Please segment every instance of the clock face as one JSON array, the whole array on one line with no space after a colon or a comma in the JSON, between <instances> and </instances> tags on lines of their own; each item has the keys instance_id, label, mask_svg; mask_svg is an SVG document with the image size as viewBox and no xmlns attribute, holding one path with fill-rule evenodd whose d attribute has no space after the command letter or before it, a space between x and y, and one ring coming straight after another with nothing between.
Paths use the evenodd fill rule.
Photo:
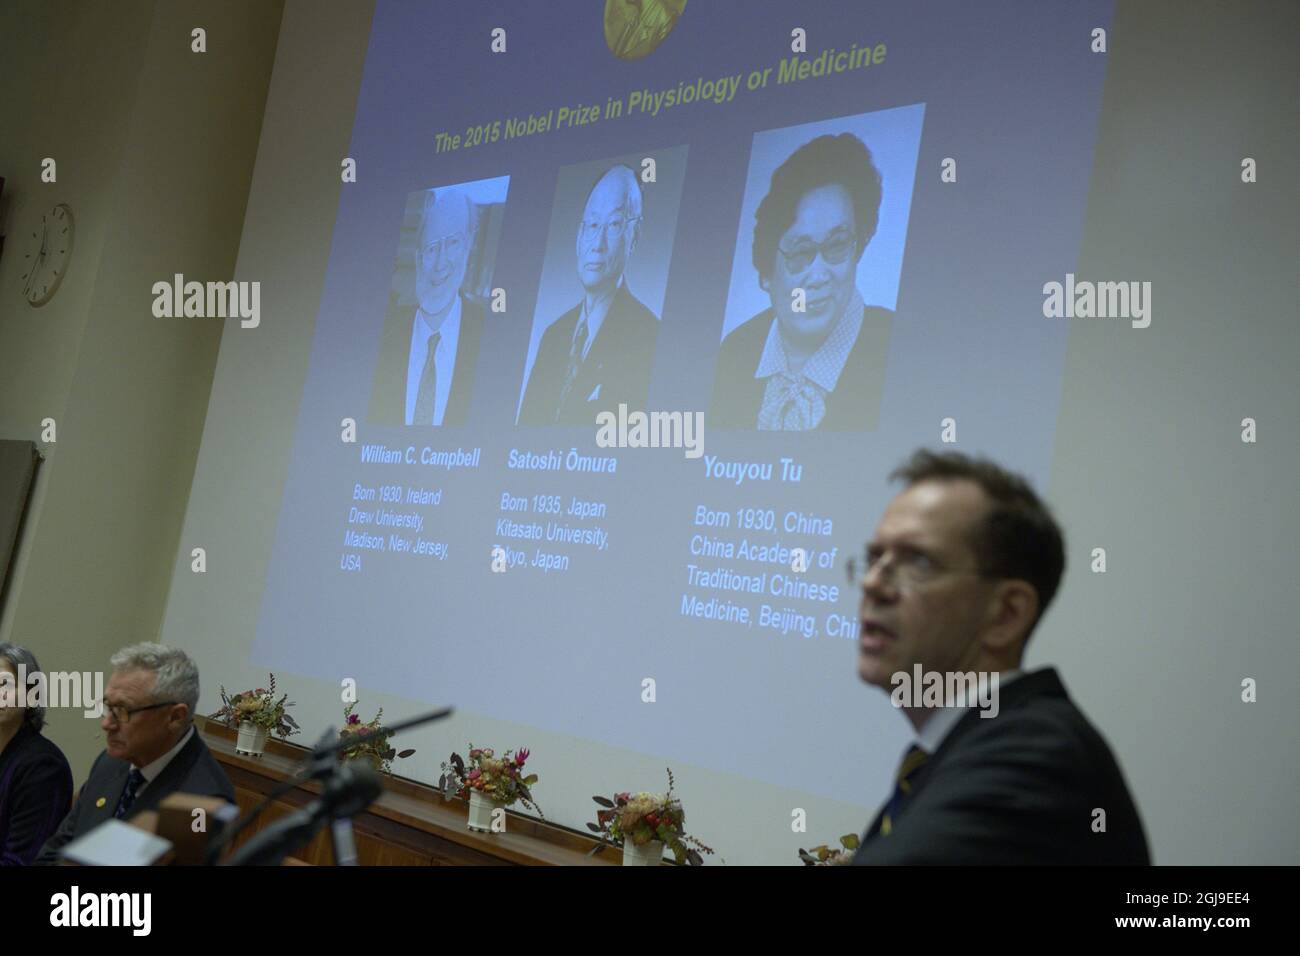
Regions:
<instances>
[{"instance_id":1,"label":"clock face","mask_svg":"<svg viewBox=\"0 0 1300 956\"><path fill-rule=\"evenodd\" d=\"M44 214L27 239L27 248L23 265L22 294L32 306L42 306L54 296L67 270L72 251L74 228L72 212L67 204L60 203Z\"/></svg>"}]
</instances>

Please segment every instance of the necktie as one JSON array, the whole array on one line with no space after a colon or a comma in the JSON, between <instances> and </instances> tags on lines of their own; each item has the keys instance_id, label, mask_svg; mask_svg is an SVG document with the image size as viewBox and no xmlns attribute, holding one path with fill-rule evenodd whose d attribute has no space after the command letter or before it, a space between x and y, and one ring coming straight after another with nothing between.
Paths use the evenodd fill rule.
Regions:
<instances>
[{"instance_id":1,"label":"necktie","mask_svg":"<svg viewBox=\"0 0 1300 956\"><path fill-rule=\"evenodd\" d=\"M120 798L114 814L115 819L123 819L131 809L135 801L137 793L146 780L140 769L132 768L129 774L126 786Z\"/></svg>"},{"instance_id":2,"label":"necktie","mask_svg":"<svg viewBox=\"0 0 1300 956\"><path fill-rule=\"evenodd\" d=\"M440 332L434 332L428 338L426 359L421 375L413 417L413 424L428 425L435 424L434 418L437 393L437 380L435 358L437 348L440 341Z\"/></svg>"},{"instance_id":3,"label":"necktie","mask_svg":"<svg viewBox=\"0 0 1300 956\"><path fill-rule=\"evenodd\" d=\"M588 332L584 315L578 324L572 344L564 381L556 411L556 420L559 421L564 404L568 397L581 366Z\"/></svg>"},{"instance_id":4,"label":"necktie","mask_svg":"<svg viewBox=\"0 0 1300 956\"><path fill-rule=\"evenodd\" d=\"M906 753L896 773L894 791L882 815L879 833L883 836L888 836L892 829L892 821L911 792L913 782L916 774L928 758L929 753L914 743Z\"/></svg>"}]
</instances>

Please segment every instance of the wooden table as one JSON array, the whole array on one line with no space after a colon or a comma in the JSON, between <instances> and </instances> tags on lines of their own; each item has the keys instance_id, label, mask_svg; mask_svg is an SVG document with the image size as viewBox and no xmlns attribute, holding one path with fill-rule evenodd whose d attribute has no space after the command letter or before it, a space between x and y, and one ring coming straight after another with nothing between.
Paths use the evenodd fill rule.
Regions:
<instances>
[{"instance_id":1,"label":"wooden table","mask_svg":"<svg viewBox=\"0 0 1300 956\"><path fill-rule=\"evenodd\" d=\"M486 834L467 830L467 805L457 798L446 802L433 787L391 775L383 775L385 790L369 808L352 820L359 864L364 865L561 865L604 866L621 864L621 850L609 847L593 858L587 854L599 842L586 834L507 811L506 832ZM275 788L291 778L310 750L275 738L268 741L265 755L257 758L235 753L236 731L199 716L195 722L203 738L231 780L241 813L247 813ZM319 782L303 781L271 803L257 821L235 841L237 847L262 828L311 802L322 791ZM294 856L311 865L333 864L329 832L325 829L305 847L295 850Z\"/></svg>"}]
</instances>

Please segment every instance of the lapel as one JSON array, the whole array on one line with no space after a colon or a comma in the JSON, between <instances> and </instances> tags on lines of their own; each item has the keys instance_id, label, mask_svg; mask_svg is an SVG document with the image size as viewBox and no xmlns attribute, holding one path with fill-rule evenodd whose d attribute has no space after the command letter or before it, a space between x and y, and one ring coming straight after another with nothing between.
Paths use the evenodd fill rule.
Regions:
<instances>
[{"instance_id":1,"label":"lapel","mask_svg":"<svg viewBox=\"0 0 1300 956\"><path fill-rule=\"evenodd\" d=\"M78 832L84 833L101 823L112 818L127 782L130 766L127 762L104 755L105 765L100 773L91 775L84 786L82 794L83 806L83 825L78 828Z\"/></svg>"},{"instance_id":2,"label":"lapel","mask_svg":"<svg viewBox=\"0 0 1300 956\"><path fill-rule=\"evenodd\" d=\"M1067 693L1055 669L1050 667L1023 674L1004 689L999 688L999 714L1010 708L1018 706L1030 698L1039 696L1066 697ZM959 740L987 719L980 717L978 708L971 708L952 729L920 772L920 777L913 789L913 794L923 785L931 770L951 749Z\"/></svg>"},{"instance_id":3,"label":"lapel","mask_svg":"<svg viewBox=\"0 0 1300 956\"><path fill-rule=\"evenodd\" d=\"M199 755L200 750L203 746L196 727L190 739L162 771L137 798L128 817L133 816L146 809L155 809L162 799L174 792L183 789L183 785Z\"/></svg>"},{"instance_id":4,"label":"lapel","mask_svg":"<svg viewBox=\"0 0 1300 956\"><path fill-rule=\"evenodd\" d=\"M1004 690L999 690L999 713L1035 696L1068 696L1056 670L1051 667L1023 674ZM978 708L972 708L950 731L937 750L918 771L913 781L908 801L914 800L926 784L934 769L952 749L961 738L977 727L984 718L980 718ZM887 800L877 812L871 824L865 832L862 843L878 835Z\"/></svg>"},{"instance_id":5,"label":"lapel","mask_svg":"<svg viewBox=\"0 0 1300 956\"><path fill-rule=\"evenodd\" d=\"M467 417L473 383L473 375L479 351L484 321L483 314L476 305L462 296L461 322L451 388L443 418L443 427L463 424Z\"/></svg>"},{"instance_id":6,"label":"lapel","mask_svg":"<svg viewBox=\"0 0 1300 956\"><path fill-rule=\"evenodd\" d=\"M623 345L623 326L629 294L626 279L620 286L581 366L568 402L570 408L586 406L589 395L597 386L601 386L601 394L597 396L601 408L609 407L603 402L607 397L604 392L618 383L611 381L612 375L606 376L607 368L615 365Z\"/></svg>"},{"instance_id":7,"label":"lapel","mask_svg":"<svg viewBox=\"0 0 1300 956\"><path fill-rule=\"evenodd\" d=\"M370 419L375 422L388 425L403 425L405 421L406 394L411 343L415 310L390 308L383 330L371 398Z\"/></svg>"}]
</instances>

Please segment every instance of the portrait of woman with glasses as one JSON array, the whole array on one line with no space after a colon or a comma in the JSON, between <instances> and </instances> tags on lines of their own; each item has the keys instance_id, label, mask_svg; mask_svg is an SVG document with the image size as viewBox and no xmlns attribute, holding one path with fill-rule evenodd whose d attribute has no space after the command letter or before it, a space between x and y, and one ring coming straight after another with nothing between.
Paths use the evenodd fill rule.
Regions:
<instances>
[{"instance_id":1,"label":"portrait of woman with glasses","mask_svg":"<svg viewBox=\"0 0 1300 956\"><path fill-rule=\"evenodd\" d=\"M723 341L717 367L709 424L715 427L797 431L817 429L835 431L873 429L877 421L892 311L864 303L857 281L859 263L877 230L883 183L870 150L855 134L821 135L801 145L776 170L755 215L751 251L753 267L771 305L732 330Z\"/></svg>"}]
</instances>

